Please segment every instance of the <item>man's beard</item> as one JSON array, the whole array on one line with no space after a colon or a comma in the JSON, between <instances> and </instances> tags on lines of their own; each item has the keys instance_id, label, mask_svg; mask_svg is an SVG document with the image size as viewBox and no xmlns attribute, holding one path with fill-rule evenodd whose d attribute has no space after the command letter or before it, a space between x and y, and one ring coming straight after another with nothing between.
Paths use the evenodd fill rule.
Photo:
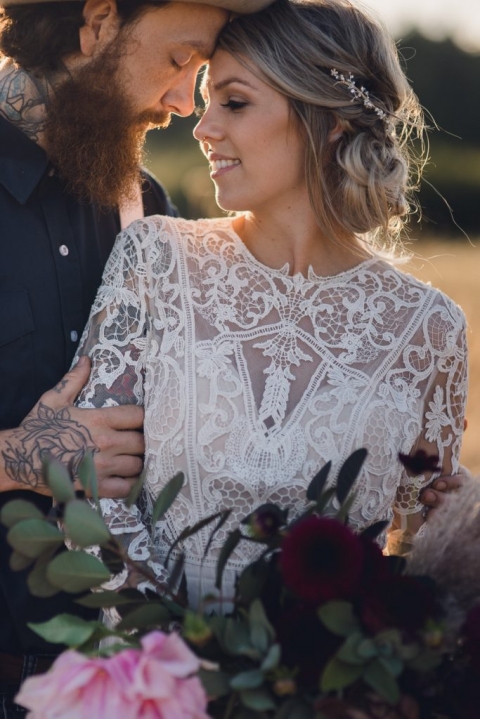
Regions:
<instances>
[{"instance_id":1,"label":"man's beard","mask_svg":"<svg viewBox=\"0 0 480 719\"><path fill-rule=\"evenodd\" d=\"M119 53L111 47L98 59L90 63L57 87L48 105L45 133L45 141L48 154L70 193L82 200L93 202L105 207L114 207L135 197L135 185L140 180L139 167L142 161L145 136L149 128L169 125L170 117L168 113L147 110L140 114L135 114L118 78Z\"/></svg>"}]
</instances>

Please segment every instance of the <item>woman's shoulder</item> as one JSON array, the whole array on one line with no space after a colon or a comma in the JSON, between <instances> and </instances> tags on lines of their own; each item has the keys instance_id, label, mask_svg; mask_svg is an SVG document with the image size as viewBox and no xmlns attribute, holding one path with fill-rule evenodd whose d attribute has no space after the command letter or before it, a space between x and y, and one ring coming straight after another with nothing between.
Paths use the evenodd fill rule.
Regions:
<instances>
[{"instance_id":1,"label":"woman's shoulder","mask_svg":"<svg viewBox=\"0 0 480 719\"><path fill-rule=\"evenodd\" d=\"M386 291L390 291L399 301L431 316L435 315L437 322L442 323L452 324L460 329L466 325L465 315L461 307L449 296L431 284L418 279L402 266L391 263L380 258L376 267L382 279L382 283Z\"/></svg>"}]
</instances>

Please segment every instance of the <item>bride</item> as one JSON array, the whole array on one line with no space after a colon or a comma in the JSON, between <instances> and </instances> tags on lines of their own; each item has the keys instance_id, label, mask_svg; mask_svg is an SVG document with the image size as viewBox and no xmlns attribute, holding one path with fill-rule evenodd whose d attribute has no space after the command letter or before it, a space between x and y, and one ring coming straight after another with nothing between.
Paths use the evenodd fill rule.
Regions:
<instances>
[{"instance_id":1,"label":"bride","mask_svg":"<svg viewBox=\"0 0 480 719\"><path fill-rule=\"evenodd\" d=\"M420 449L439 455L444 474L457 471L463 426L466 386L465 320L461 311L448 297L399 270L390 251L408 213L413 170L421 166L421 158L413 159L411 135L422 136L422 112L400 66L395 47L383 29L347 0L279 0L260 14L234 19L225 29L201 86L205 104L194 133L210 165L218 204L229 216L195 221L156 216L138 221L118 236L79 351L91 355L92 376L80 399L81 407L95 407L135 401L145 406L146 474L146 507L128 509L118 500L103 500L103 510L113 532L123 536L133 558L147 561L161 574L161 560L180 530L225 507L234 511L203 559L209 529L184 542L185 568L191 605L213 589L216 557L228 531L259 504L273 502L301 510L310 478L330 459L335 470L355 448L369 449L351 513L351 524L359 529L386 517L399 532L414 534L424 522L418 495L432 475L409 476L396 457ZM186 477L180 496L153 533L153 547L147 529L153 501L166 482L180 469ZM251 558L243 542L229 561L222 590L231 597L234 577Z\"/></svg>"}]
</instances>

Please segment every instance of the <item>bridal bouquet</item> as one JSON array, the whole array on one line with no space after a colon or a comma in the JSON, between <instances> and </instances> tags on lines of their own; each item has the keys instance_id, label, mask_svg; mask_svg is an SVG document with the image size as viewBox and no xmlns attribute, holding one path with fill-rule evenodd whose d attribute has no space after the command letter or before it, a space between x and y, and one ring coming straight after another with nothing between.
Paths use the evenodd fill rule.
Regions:
<instances>
[{"instance_id":1,"label":"bridal bouquet","mask_svg":"<svg viewBox=\"0 0 480 719\"><path fill-rule=\"evenodd\" d=\"M32 593L46 598L61 590L81 595L76 601L83 606L119 612L120 620L113 630L102 623L63 614L32 628L47 640L68 646L47 674L26 680L16 701L30 709L30 719L109 718L207 719L211 717L230 719L478 719L480 712L480 487L473 481L447 505L442 515L415 544L409 559L383 555L375 540L386 528L386 522L378 522L356 535L348 526L348 514L353 500L355 482L367 452L359 449L347 459L332 486L329 463L314 477L307 491L308 504L303 514L290 519L288 510L269 503L256 508L228 535L217 560L216 587L221 589L224 567L238 543L249 542L258 545L257 558L239 575L229 614L214 612L215 598L206 596L199 610L193 610L183 598L181 541L210 525L212 538L230 514L226 509L184 530L170 549L178 558L169 565L169 583L161 584L144 567L134 564L107 528L99 511L93 462L86 456L79 471L84 492L75 492L69 472L54 460L45 464L45 477L56 501L55 513L45 517L30 503L16 499L2 508L1 521L9 527L8 540L12 547L11 566L16 569L30 568L28 583ZM102 590L101 584L126 567L148 579L157 589L141 591L126 587L117 592ZM164 488L154 506L153 525L163 517L181 490L184 477L178 474ZM436 459L419 453L413 459L417 473L433 466ZM97 501L96 509L85 500L85 492ZM140 490L139 482L128 501L134 502ZM100 546L100 557L84 550ZM74 544L74 551L64 551L65 540Z\"/></svg>"}]
</instances>

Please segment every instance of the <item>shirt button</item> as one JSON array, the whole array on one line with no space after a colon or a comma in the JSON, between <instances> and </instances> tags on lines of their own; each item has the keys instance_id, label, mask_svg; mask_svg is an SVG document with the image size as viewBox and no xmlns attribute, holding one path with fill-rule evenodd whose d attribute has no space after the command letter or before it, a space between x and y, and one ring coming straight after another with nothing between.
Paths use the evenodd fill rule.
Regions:
<instances>
[{"instance_id":1,"label":"shirt button","mask_svg":"<svg viewBox=\"0 0 480 719\"><path fill-rule=\"evenodd\" d=\"M70 334L70 338L72 342L76 342L78 339L78 335L77 331L73 330Z\"/></svg>"},{"instance_id":2,"label":"shirt button","mask_svg":"<svg viewBox=\"0 0 480 719\"><path fill-rule=\"evenodd\" d=\"M59 251L61 255L65 257L69 254L69 250L67 246L66 245L62 245L59 247Z\"/></svg>"}]
</instances>

